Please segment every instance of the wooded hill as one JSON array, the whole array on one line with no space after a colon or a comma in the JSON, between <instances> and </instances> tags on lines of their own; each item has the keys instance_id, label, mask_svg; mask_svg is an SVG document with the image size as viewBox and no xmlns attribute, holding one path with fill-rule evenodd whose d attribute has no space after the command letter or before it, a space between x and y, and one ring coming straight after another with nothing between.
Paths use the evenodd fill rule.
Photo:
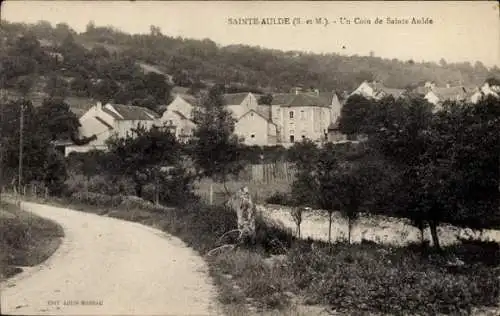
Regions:
<instances>
[{"instance_id":1,"label":"wooded hill","mask_svg":"<svg viewBox=\"0 0 500 316\"><path fill-rule=\"evenodd\" d=\"M1 29L3 41L2 54L22 35L34 36L40 41L43 49L51 49L64 55L64 59L74 62L65 62L64 69L52 69L52 71L65 72L65 76L81 79L113 79L114 83L108 83L115 90L132 76L138 61L151 66L160 73L166 74L176 85L191 88L194 92L216 82L234 86L232 90L242 90L258 92L267 92L276 91L287 92L294 86L312 87L324 91L350 92L364 80L376 79L386 86L396 88L411 88L422 84L426 81L434 81L438 86L444 84L471 86L481 85L488 77L500 77L500 69L496 66L489 69L479 61L472 65L468 62L458 63L447 63L443 58L440 63L430 62L405 61L394 59L385 59L374 56L343 56L335 53L327 54L316 54L294 51L281 51L241 45L221 46L208 39L196 40L164 35L158 27L152 25L150 34L136 35L127 34L111 27L96 26L90 21L84 33L77 33L66 24L60 23L53 27L50 23L42 21L32 25L4 22ZM121 74L108 74L119 68L123 70ZM86 84L79 82L83 89Z\"/></svg>"}]
</instances>

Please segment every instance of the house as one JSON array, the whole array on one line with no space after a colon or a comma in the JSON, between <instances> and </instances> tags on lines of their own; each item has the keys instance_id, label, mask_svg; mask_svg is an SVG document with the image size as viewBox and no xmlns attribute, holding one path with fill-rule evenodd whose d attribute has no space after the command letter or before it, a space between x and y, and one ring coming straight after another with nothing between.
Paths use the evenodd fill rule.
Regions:
<instances>
[{"instance_id":1,"label":"house","mask_svg":"<svg viewBox=\"0 0 500 316\"><path fill-rule=\"evenodd\" d=\"M175 135L177 139L183 142L187 141L193 137L196 126L193 120L193 111L196 100L193 96L178 94L170 104L169 104L159 120L159 125L170 129Z\"/></svg>"},{"instance_id":2,"label":"house","mask_svg":"<svg viewBox=\"0 0 500 316\"><path fill-rule=\"evenodd\" d=\"M257 96L252 93L232 93L232 94L223 94L223 101L225 106L231 113L233 118L236 120L235 125L235 134L243 138L243 143L247 145L256 145L263 146L276 144L277 140L277 126L272 120L269 106L261 105L258 104Z\"/></svg>"},{"instance_id":3,"label":"house","mask_svg":"<svg viewBox=\"0 0 500 316\"><path fill-rule=\"evenodd\" d=\"M474 104L478 102L483 98L488 96L492 96L498 98L500 97L500 86L496 85L491 85L487 82L485 82L481 88L476 88L472 94L469 99Z\"/></svg>"},{"instance_id":4,"label":"house","mask_svg":"<svg viewBox=\"0 0 500 316\"><path fill-rule=\"evenodd\" d=\"M452 87L447 84L447 87L435 87L428 92L424 97L429 103L439 106L446 101L465 101L469 93L465 87L461 86L456 86Z\"/></svg>"},{"instance_id":5,"label":"house","mask_svg":"<svg viewBox=\"0 0 500 316\"><path fill-rule=\"evenodd\" d=\"M277 129L276 124L271 121L268 111L262 111L258 109L251 109L240 117L238 119L235 124L235 134L243 138L243 143L250 146L255 145L262 146L273 145L277 143Z\"/></svg>"},{"instance_id":6,"label":"house","mask_svg":"<svg viewBox=\"0 0 500 316\"><path fill-rule=\"evenodd\" d=\"M257 110L258 105L258 101L256 96L253 93L246 92L242 93L223 94L223 101L226 108L231 111L233 117L237 120L249 111L252 110Z\"/></svg>"},{"instance_id":7,"label":"house","mask_svg":"<svg viewBox=\"0 0 500 316\"><path fill-rule=\"evenodd\" d=\"M141 107L117 104L112 104L108 103L103 106L101 102L97 102L96 105L92 106L88 111L79 118L80 126L78 130L79 138L95 138L86 145L74 145L66 147L65 154L67 155L71 152L86 152L94 149L99 150L107 150L106 142L111 136L121 137L125 137L131 133L131 130L140 126L148 129L157 123L160 117L158 114L146 108Z\"/></svg>"},{"instance_id":8,"label":"house","mask_svg":"<svg viewBox=\"0 0 500 316\"><path fill-rule=\"evenodd\" d=\"M387 96L392 96L396 99L401 97L405 95L406 89L398 89L385 87L384 85L379 82L375 81L369 82L365 81L360 84L360 86L351 93L350 96L355 95L360 95L366 98L369 98L379 100Z\"/></svg>"},{"instance_id":9,"label":"house","mask_svg":"<svg viewBox=\"0 0 500 316\"><path fill-rule=\"evenodd\" d=\"M271 106L271 116L272 120L277 126L278 141L281 143L293 143L306 138L314 141L327 140L328 127L332 121L332 110L335 99L332 94L332 99L322 96L318 93L302 93L298 92L289 94L274 94ZM340 116L340 104L334 105L339 109L335 109Z\"/></svg>"}]
</instances>

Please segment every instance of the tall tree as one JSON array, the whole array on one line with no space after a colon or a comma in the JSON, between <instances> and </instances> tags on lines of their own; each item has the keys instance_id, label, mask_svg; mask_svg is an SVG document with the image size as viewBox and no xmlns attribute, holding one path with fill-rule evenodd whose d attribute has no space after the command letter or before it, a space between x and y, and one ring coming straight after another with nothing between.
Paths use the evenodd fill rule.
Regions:
<instances>
[{"instance_id":1,"label":"tall tree","mask_svg":"<svg viewBox=\"0 0 500 316\"><path fill-rule=\"evenodd\" d=\"M241 149L241 144L239 138L234 133L235 125L235 121L228 109L225 108L222 96L225 87L216 84L203 99L201 106L195 108L194 113L194 119L197 125L194 135L195 139L192 154L195 165L202 176L210 177L217 182L222 182L225 186L229 176L238 174L243 169L243 161L240 155Z\"/></svg>"}]
</instances>

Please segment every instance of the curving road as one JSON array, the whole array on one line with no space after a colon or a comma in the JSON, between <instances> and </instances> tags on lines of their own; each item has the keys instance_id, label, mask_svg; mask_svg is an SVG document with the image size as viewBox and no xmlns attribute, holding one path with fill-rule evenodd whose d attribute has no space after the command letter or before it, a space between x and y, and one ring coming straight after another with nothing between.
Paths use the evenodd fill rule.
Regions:
<instances>
[{"instance_id":1,"label":"curving road","mask_svg":"<svg viewBox=\"0 0 500 316\"><path fill-rule=\"evenodd\" d=\"M0 291L2 314L10 314L31 315L35 314L86 315L211 315L220 314L216 301L216 291L208 275L208 269L204 261L178 239L156 230L139 224L51 206L24 202L22 208L57 222L65 229L65 237L60 247L46 262L39 266L27 269L22 273L0 285Z\"/></svg>"}]
</instances>

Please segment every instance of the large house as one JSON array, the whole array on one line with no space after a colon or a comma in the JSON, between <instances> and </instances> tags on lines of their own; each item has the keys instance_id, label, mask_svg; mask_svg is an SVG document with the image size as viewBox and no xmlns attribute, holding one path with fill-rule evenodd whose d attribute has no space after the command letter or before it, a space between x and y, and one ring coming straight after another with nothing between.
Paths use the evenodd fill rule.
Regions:
<instances>
[{"instance_id":1,"label":"large house","mask_svg":"<svg viewBox=\"0 0 500 316\"><path fill-rule=\"evenodd\" d=\"M94 149L99 150L106 150L106 142L111 136L121 137L125 137L135 128L141 126L148 129L155 125L160 118L158 114L146 108L141 107L107 103L103 105L100 101L93 106L84 114L79 118L80 126L78 130L80 138L93 138L93 140L84 145L71 145L66 147L65 154L67 155L71 152L86 152Z\"/></svg>"},{"instance_id":2,"label":"large house","mask_svg":"<svg viewBox=\"0 0 500 316\"><path fill-rule=\"evenodd\" d=\"M340 115L340 104L335 93L321 95L318 91L307 93L298 92L286 94L274 94L270 109L272 121L277 125L278 139L279 143L293 143L306 138L315 141L327 140L328 127L333 120Z\"/></svg>"},{"instance_id":3,"label":"large house","mask_svg":"<svg viewBox=\"0 0 500 316\"><path fill-rule=\"evenodd\" d=\"M350 96L355 95L359 95L371 99L379 100L383 98L388 96L392 96L397 99L401 97L405 94L406 90L402 89L398 89L385 87L382 83L375 81L369 82L365 81L360 84L360 86L351 93Z\"/></svg>"}]
</instances>

